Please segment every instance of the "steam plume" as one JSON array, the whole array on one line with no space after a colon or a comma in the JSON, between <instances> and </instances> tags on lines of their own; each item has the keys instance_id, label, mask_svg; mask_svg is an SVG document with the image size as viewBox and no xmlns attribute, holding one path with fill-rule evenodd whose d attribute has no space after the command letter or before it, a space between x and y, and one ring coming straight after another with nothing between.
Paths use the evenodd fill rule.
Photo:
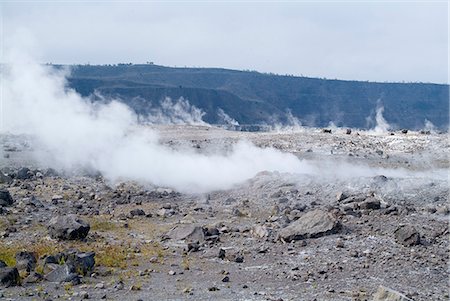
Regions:
<instances>
[{"instance_id":1,"label":"steam plume","mask_svg":"<svg viewBox=\"0 0 450 301\"><path fill-rule=\"evenodd\" d=\"M159 144L156 133L138 124L136 115L125 105L117 101L107 103L92 103L67 87L65 77L68 71L59 71L39 65L30 59L21 57L14 60L14 64L9 65L4 75L5 123L6 130L14 134L27 133L37 137L45 152L39 154L39 159L52 166L68 169L76 167L92 168L101 172L111 180L126 179L175 188L180 191L199 192L226 188L250 178L261 171L299 172L302 168L302 163L293 155L282 153L273 149L261 149L247 143L241 142L234 146L230 153L223 155L207 155L186 151L176 151ZM178 113L187 109L187 102L183 102L178 106L167 99L162 108L167 115L173 113L178 118L171 121L186 120L187 116ZM200 111L193 110L194 116L202 116ZM156 118L164 118L163 113Z\"/></svg>"}]
</instances>

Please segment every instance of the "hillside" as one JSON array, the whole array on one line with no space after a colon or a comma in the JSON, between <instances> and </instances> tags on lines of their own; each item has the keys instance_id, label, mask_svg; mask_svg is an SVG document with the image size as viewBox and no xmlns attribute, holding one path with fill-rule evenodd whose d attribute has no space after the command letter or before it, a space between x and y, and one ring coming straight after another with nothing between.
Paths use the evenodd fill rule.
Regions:
<instances>
[{"instance_id":1,"label":"hillside","mask_svg":"<svg viewBox=\"0 0 450 301\"><path fill-rule=\"evenodd\" d=\"M447 128L449 123L449 85L416 83L381 83L335 80L265 74L256 72L209 68L174 68L148 64L149 65L74 66L69 81L69 85L84 96L92 94L95 90L106 96L113 96L128 104L138 113L145 114L149 112L149 108L157 106L166 96L175 99L183 97L206 113L202 119L210 123L222 123L217 113L219 108L241 124L262 124L278 122L286 124L286 113L289 109L304 125L325 126L332 122L339 126L362 128L371 128L378 100L385 108L384 117L394 128L422 129L426 118L437 127L443 129Z\"/></svg>"}]
</instances>

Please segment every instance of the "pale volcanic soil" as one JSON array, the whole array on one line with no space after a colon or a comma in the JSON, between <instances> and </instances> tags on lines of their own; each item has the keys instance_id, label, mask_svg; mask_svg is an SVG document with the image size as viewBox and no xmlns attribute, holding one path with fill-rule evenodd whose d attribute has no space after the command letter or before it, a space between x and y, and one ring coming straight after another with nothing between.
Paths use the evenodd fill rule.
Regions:
<instances>
[{"instance_id":1,"label":"pale volcanic soil","mask_svg":"<svg viewBox=\"0 0 450 301\"><path fill-rule=\"evenodd\" d=\"M8 266L17 266L21 285L0 285L0 300L333 300L371 300L380 285L399 292L414 300L449 300L448 283L449 238L448 227L449 207L448 200L449 134L414 132L375 133L337 128L328 133L316 128L303 128L289 131L255 132L229 131L212 126L152 126L158 133L160 143L176 150L184 149L205 154L227 153L236 142L244 140L263 148L271 147L298 156L305 168L295 173L262 171L245 181L227 189L196 193L180 192L172 188L128 181L112 182L95 172L53 170L33 157L36 146L32 137L1 135L0 190L9 192L14 202L0 206L0 259ZM75 240L51 238L48 227L51 218L73 214L91 225L86 238ZM78 266L70 273L55 276L55 271L71 264L68 257L60 256L56 263L46 258L59 252L66 254L70 247L82 252L95 252L95 264L84 270ZM15 255L21 251L33 252L36 262L24 266L22 258Z\"/></svg>"}]
</instances>

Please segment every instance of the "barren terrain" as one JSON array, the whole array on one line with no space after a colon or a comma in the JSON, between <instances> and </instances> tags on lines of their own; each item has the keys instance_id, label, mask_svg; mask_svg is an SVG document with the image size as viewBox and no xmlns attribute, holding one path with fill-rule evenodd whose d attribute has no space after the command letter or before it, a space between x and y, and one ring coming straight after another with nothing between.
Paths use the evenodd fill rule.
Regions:
<instances>
[{"instance_id":1,"label":"barren terrain","mask_svg":"<svg viewBox=\"0 0 450 301\"><path fill-rule=\"evenodd\" d=\"M0 259L8 266L17 268L20 279L7 278L0 288L0 299L9 300L290 300L373 300L379 285L390 288L413 300L445 300L449 299L448 278L449 242L448 238L449 194L448 176L449 160L449 134L418 132L373 133L336 128L329 133L317 128L306 128L289 131L251 133L226 130L214 127L178 126L156 126L160 143L174 149L187 149L204 154L226 153L238 141L245 140L263 148L271 147L298 156L305 168L295 173L282 173L275 171L262 171L246 181L227 189L198 193L182 193L171 187L158 187L149 183L125 181L111 182L98 173L81 170L70 171L54 170L33 158L37 145L31 136L1 135L0 191L9 192L13 202L4 201L0 208ZM87 236L80 233L74 238L52 233L72 215L90 225ZM79 258L93 257L89 252L95 252L95 265ZM0 274L5 279L5 266Z\"/></svg>"}]
</instances>

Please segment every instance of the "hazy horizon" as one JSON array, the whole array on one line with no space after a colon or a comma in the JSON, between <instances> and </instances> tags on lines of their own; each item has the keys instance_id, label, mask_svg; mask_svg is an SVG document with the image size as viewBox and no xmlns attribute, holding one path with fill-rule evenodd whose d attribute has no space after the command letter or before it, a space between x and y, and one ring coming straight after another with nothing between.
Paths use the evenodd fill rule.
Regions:
<instances>
[{"instance_id":1,"label":"hazy horizon","mask_svg":"<svg viewBox=\"0 0 450 301\"><path fill-rule=\"evenodd\" d=\"M2 26L1 34L2 44L1 62L7 61L3 54L8 48L13 46L17 34L24 35L40 62L66 65L83 64L99 65L123 63L142 64L152 60L156 65L183 67L220 68L236 70L253 70L263 73L333 79L378 82L407 82L448 83L448 3L444 1L422 2L393 2L373 1L361 3L353 2L286 2L280 3L262 2L164 2L102 3L1 1L0 5Z\"/></svg>"}]
</instances>

